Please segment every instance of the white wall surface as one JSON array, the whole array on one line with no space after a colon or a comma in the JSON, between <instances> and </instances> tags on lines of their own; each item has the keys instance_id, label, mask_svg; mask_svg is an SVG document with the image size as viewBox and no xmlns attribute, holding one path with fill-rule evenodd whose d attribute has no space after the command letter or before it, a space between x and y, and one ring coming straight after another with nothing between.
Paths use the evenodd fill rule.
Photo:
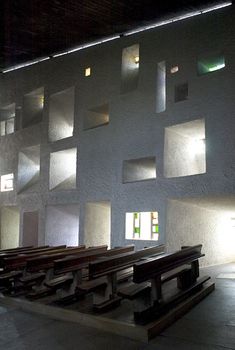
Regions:
<instances>
[{"instance_id":1,"label":"white wall surface","mask_svg":"<svg viewBox=\"0 0 235 350\"><path fill-rule=\"evenodd\" d=\"M73 246L78 245L79 239L79 233L78 235L79 229L79 210L78 205L57 205L55 206L48 206L46 214L46 224L45 243L49 245L63 245L65 244L69 246Z\"/></svg>"},{"instance_id":2,"label":"white wall surface","mask_svg":"<svg viewBox=\"0 0 235 350\"><path fill-rule=\"evenodd\" d=\"M5 249L18 247L19 245L19 232L20 222L19 224L20 218L19 210L18 208L10 207L5 207L1 209L1 230L0 235L1 241L0 245L1 249Z\"/></svg>"},{"instance_id":3,"label":"white wall surface","mask_svg":"<svg viewBox=\"0 0 235 350\"><path fill-rule=\"evenodd\" d=\"M85 228L84 243L86 246L107 245L110 247L111 235L110 229L111 227L111 210L110 203L100 202L86 204L85 223Z\"/></svg>"},{"instance_id":4,"label":"white wall surface","mask_svg":"<svg viewBox=\"0 0 235 350\"><path fill-rule=\"evenodd\" d=\"M231 215L221 210L210 210L199 206L181 202L176 200L169 200L168 205L166 229L166 239L167 251L173 251L181 249L181 246L190 245L202 244L203 246L202 252L205 254L205 257L200 259L201 265L204 266L219 264L235 261L235 231L231 224Z\"/></svg>"},{"instance_id":5,"label":"white wall surface","mask_svg":"<svg viewBox=\"0 0 235 350\"><path fill-rule=\"evenodd\" d=\"M159 243L165 243L167 202L168 198L204 197L215 194L226 196L231 193L235 194L234 180L235 176L235 124L234 120L235 102L234 96L235 86L235 26L235 12L233 6L222 10L205 14L117 40L40 63L36 65L1 75L0 80L1 102L3 106L16 102L16 133L0 138L0 173L17 173L17 156L20 149L41 144L40 192L17 194L15 190L10 193L1 193L0 200L1 206L18 205L22 211L40 209L39 232L39 242L43 243L45 239L46 216L44 208L59 205L69 206L78 205L81 243L84 239L86 202L110 201L112 207L111 224L111 246L131 243L125 239L125 212L159 211ZM165 128L199 119L205 118L206 142L206 173L189 176L166 178L164 174L164 132ZM49 107L49 96L65 89L75 86L75 107L74 132L72 137L53 142L48 141ZM134 183L122 184L122 160L143 158L155 155L157 167L157 178ZM66 173L66 157L60 161L59 167L54 169L50 180L50 153L77 148L77 187L73 186L66 190L59 188L55 191L48 190L63 181L58 174ZM122 69L122 49L139 43L140 59L137 84L134 90L121 93ZM44 105L42 122L26 128L21 128L23 95L44 86ZM201 76L197 75L197 57L215 51L224 53L226 65L224 69ZM86 111L105 103L109 104L109 125L83 131L83 121ZM156 114L156 84L157 64L166 61L166 110ZM174 98L175 85L188 82L189 91L188 100L175 103ZM46 232L46 242L57 243L63 241L63 237L50 233L60 216L58 211ZM135 242L138 249L155 243L150 241ZM170 74L170 68L177 64L180 70L175 74ZM84 69L91 66L91 77L84 77ZM61 223L68 227L68 217ZM69 219L74 223L74 214ZM184 220L184 211L180 220ZM61 230L66 237L68 233Z\"/></svg>"}]
</instances>

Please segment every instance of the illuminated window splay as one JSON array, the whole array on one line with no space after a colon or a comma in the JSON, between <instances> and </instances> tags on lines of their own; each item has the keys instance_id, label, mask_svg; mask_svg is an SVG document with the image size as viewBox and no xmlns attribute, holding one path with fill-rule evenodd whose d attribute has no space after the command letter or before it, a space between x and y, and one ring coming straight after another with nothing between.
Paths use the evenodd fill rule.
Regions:
<instances>
[{"instance_id":1,"label":"illuminated window splay","mask_svg":"<svg viewBox=\"0 0 235 350\"><path fill-rule=\"evenodd\" d=\"M0 108L0 135L2 136L10 134L14 132L15 128L15 103L12 104L5 107Z\"/></svg>"},{"instance_id":2,"label":"illuminated window splay","mask_svg":"<svg viewBox=\"0 0 235 350\"><path fill-rule=\"evenodd\" d=\"M166 128L165 129L164 160L164 176L169 177L189 176L191 175L202 174L206 172L206 160L205 119L198 119L189 122L172 125Z\"/></svg>"},{"instance_id":3,"label":"illuminated window splay","mask_svg":"<svg viewBox=\"0 0 235 350\"><path fill-rule=\"evenodd\" d=\"M91 69L92 68L88 67L86 68L85 69L85 77L87 77L91 75Z\"/></svg>"},{"instance_id":4,"label":"illuminated window splay","mask_svg":"<svg viewBox=\"0 0 235 350\"><path fill-rule=\"evenodd\" d=\"M7 135L12 133L14 132L15 118L11 118L0 122L0 126L1 130L0 129L1 135L2 136Z\"/></svg>"},{"instance_id":5,"label":"illuminated window splay","mask_svg":"<svg viewBox=\"0 0 235 350\"><path fill-rule=\"evenodd\" d=\"M179 71L179 67L177 66L173 66L173 68L172 66L170 70L171 74L174 74L178 72Z\"/></svg>"},{"instance_id":6,"label":"illuminated window splay","mask_svg":"<svg viewBox=\"0 0 235 350\"><path fill-rule=\"evenodd\" d=\"M159 238L159 229L158 212L135 212L131 213L126 213L126 239L149 240L158 240Z\"/></svg>"},{"instance_id":7,"label":"illuminated window splay","mask_svg":"<svg viewBox=\"0 0 235 350\"><path fill-rule=\"evenodd\" d=\"M63 190L72 189L76 188L76 174L77 152L77 148L73 148L50 153L50 165L49 190Z\"/></svg>"},{"instance_id":8,"label":"illuminated window splay","mask_svg":"<svg viewBox=\"0 0 235 350\"><path fill-rule=\"evenodd\" d=\"M14 174L12 173L4 175L1 176L1 192L11 191L13 190L13 186Z\"/></svg>"},{"instance_id":9,"label":"illuminated window splay","mask_svg":"<svg viewBox=\"0 0 235 350\"><path fill-rule=\"evenodd\" d=\"M109 104L106 103L104 104L88 109L84 115L84 130L92 129L97 127L107 125L109 122Z\"/></svg>"},{"instance_id":10,"label":"illuminated window splay","mask_svg":"<svg viewBox=\"0 0 235 350\"><path fill-rule=\"evenodd\" d=\"M139 60L140 62L139 51L139 44L134 44L134 45L124 48L122 52L122 62L121 83L121 92L124 93L131 91L137 88L138 84Z\"/></svg>"},{"instance_id":11,"label":"illuminated window splay","mask_svg":"<svg viewBox=\"0 0 235 350\"><path fill-rule=\"evenodd\" d=\"M188 148L189 146L189 153L194 156L198 155L202 155L205 154L205 139L201 139L193 138L190 142Z\"/></svg>"},{"instance_id":12,"label":"illuminated window splay","mask_svg":"<svg viewBox=\"0 0 235 350\"><path fill-rule=\"evenodd\" d=\"M22 127L26 127L31 126L33 125L41 122L43 117L44 101L44 88L42 87L28 93L24 95L23 104Z\"/></svg>"},{"instance_id":13,"label":"illuminated window splay","mask_svg":"<svg viewBox=\"0 0 235 350\"><path fill-rule=\"evenodd\" d=\"M49 126L48 130L49 136L49 140L53 142L69 137L73 136L74 126L74 106L75 94L74 87L69 88L50 95L49 100Z\"/></svg>"},{"instance_id":14,"label":"illuminated window splay","mask_svg":"<svg viewBox=\"0 0 235 350\"><path fill-rule=\"evenodd\" d=\"M220 55L218 56L212 56L201 59L198 61L197 66L198 74L201 75L213 72L219 70L223 69L225 66L225 60L224 56Z\"/></svg>"},{"instance_id":15,"label":"illuminated window splay","mask_svg":"<svg viewBox=\"0 0 235 350\"><path fill-rule=\"evenodd\" d=\"M166 65L165 61L163 61L158 63L157 68L156 88L156 113L160 113L166 110Z\"/></svg>"},{"instance_id":16,"label":"illuminated window splay","mask_svg":"<svg viewBox=\"0 0 235 350\"><path fill-rule=\"evenodd\" d=\"M156 179L157 176L156 171L156 157L145 157L147 158L132 159L123 161L123 183L148 180Z\"/></svg>"},{"instance_id":17,"label":"illuminated window splay","mask_svg":"<svg viewBox=\"0 0 235 350\"><path fill-rule=\"evenodd\" d=\"M136 65L139 65L139 56L135 56L134 60Z\"/></svg>"}]
</instances>

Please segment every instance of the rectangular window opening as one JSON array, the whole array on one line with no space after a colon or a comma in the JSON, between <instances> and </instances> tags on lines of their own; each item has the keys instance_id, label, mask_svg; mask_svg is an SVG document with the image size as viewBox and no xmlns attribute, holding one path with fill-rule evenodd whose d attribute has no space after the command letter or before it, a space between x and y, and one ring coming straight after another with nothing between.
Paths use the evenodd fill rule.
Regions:
<instances>
[{"instance_id":1,"label":"rectangular window opening","mask_svg":"<svg viewBox=\"0 0 235 350\"><path fill-rule=\"evenodd\" d=\"M84 117L84 130L92 129L97 127L107 125L109 122L109 105L107 104L103 104L99 106L97 106L95 107L87 110Z\"/></svg>"},{"instance_id":2,"label":"rectangular window opening","mask_svg":"<svg viewBox=\"0 0 235 350\"><path fill-rule=\"evenodd\" d=\"M14 133L15 129L15 103L12 104L5 107L0 108L0 135L3 136Z\"/></svg>"},{"instance_id":3,"label":"rectangular window opening","mask_svg":"<svg viewBox=\"0 0 235 350\"><path fill-rule=\"evenodd\" d=\"M131 46L124 48L122 52L122 62L121 83L121 92L124 93L131 91L136 89L138 85L139 65L140 60L139 51L139 44L135 44Z\"/></svg>"},{"instance_id":4,"label":"rectangular window opening","mask_svg":"<svg viewBox=\"0 0 235 350\"><path fill-rule=\"evenodd\" d=\"M166 110L166 62L164 61L158 63L157 68L156 95L156 113L160 113Z\"/></svg>"},{"instance_id":5,"label":"rectangular window opening","mask_svg":"<svg viewBox=\"0 0 235 350\"><path fill-rule=\"evenodd\" d=\"M218 70L225 68L225 59L223 55L218 55L216 56L211 56L203 58L199 60L198 59L197 66L198 74L201 75L208 74L206 73L211 73Z\"/></svg>"},{"instance_id":6,"label":"rectangular window opening","mask_svg":"<svg viewBox=\"0 0 235 350\"><path fill-rule=\"evenodd\" d=\"M3 192L12 191L14 186L13 184L14 178L14 174L12 173L4 175L1 176L1 192Z\"/></svg>"},{"instance_id":7,"label":"rectangular window opening","mask_svg":"<svg viewBox=\"0 0 235 350\"><path fill-rule=\"evenodd\" d=\"M158 212L154 211L156 212L138 212L126 213L126 221L125 223L126 229L125 236L126 234L126 239L143 240L159 240L159 225Z\"/></svg>"},{"instance_id":8,"label":"rectangular window opening","mask_svg":"<svg viewBox=\"0 0 235 350\"><path fill-rule=\"evenodd\" d=\"M147 180L155 179L156 177L156 158L154 157L145 157L147 158L132 159L123 161L123 183L133 182Z\"/></svg>"}]
</instances>

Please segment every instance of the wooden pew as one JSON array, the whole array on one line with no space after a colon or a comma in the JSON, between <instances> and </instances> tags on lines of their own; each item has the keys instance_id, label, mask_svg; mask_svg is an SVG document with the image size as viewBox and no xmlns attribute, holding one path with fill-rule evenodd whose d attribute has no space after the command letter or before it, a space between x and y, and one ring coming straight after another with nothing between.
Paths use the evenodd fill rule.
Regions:
<instances>
[{"instance_id":1,"label":"wooden pew","mask_svg":"<svg viewBox=\"0 0 235 350\"><path fill-rule=\"evenodd\" d=\"M158 246L149 247L138 251L125 254L121 254L113 257L108 258L106 257L96 261L89 263L89 279L91 280L102 277L105 277L107 281L107 287L105 291L103 290L94 293L93 298L94 299L93 306L95 311L104 311L120 304L121 298L117 294L117 285L118 275L120 272L133 267L133 264L141 259L145 259L148 257L158 254L163 254L165 247L162 245ZM82 289L83 285L78 288Z\"/></svg>"},{"instance_id":2,"label":"wooden pew","mask_svg":"<svg viewBox=\"0 0 235 350\"><path fill-rule=\"evenodd\" d=\"M0 267L2 270L3 266L3 262L5 258L8 258L17 256L21 254L26 254L24 255L33 254L37 252L41 252L47 250L52 247L46 246L40 246L40 247L24 250L12 252L7 252L0 254Z\"/></svg>"},{"instance_id":3,"label":"wooden pew","mask_svg":"<svg viewBox=\"0 0 235 350\"><path fill-rule=\"evenodd\" d=\"M73 278L72 274L63 276L57 281L53 281L54 285L52 289L45 284L54 278L54 264L57 259L61 259L70 256L75 256L80 255L82 256L88 253L95 254L98 252L103 252L107 250L107 245L92 247L85 249L85 246L81 246L76 248L72 248L62 253L55 254L42 256L37 258L28 259L26 266L26 271L30 273L36 273L40 272L45 271L45 277L43 281L39 285L35 286L34 290L27 295L29 298L34 299L46 295L50 292L54 292L57 285L71 284ZM21 278L22 283L28 283L30 277Z\"/></svg>"},{"instance_id":4,"label":"wooden pew","mask_svg":"<svg viewBox=\"0 0 235 350\"><path fill-rule=\"evenodd\" d=\"M17 251L15 252L31 249L35 247L33 246L26 246L24 247L9 248L7 249L0 249L0 254L3 253L8 252L12 252Z\"/></svg>"},{"instance_id":5,"label":"wooden pew","mask_svg":"<svg viewBox=\"0 0 235 350\"><path fill-rule=\"evenodd\" d=\"M2 262L3 270L0 275L0 286L3 290L5 289L10 290L16 289L16 285L18 280L24 273L23 269L26 265L27 259L44 254L51 254L60 252L65 250L67 246L63 245L61 246L44 248L42 249L32 251L25 253L20 252L17 256L13 256L7 257L2 258ZM42 278L42 274L34 277L37 278Z\"/></svg>"},{"instance_id":6,"label":"wooden pew","mask_svg":"<svg viewBox=\"0 0 235 350\"><path fill-rule=\"evenodd\" d=\"M4 270L4 271L17 270L21 269L22 270L26 265L27 260L36 257L47 254L53 254L64 251L71 248L67 248L65 244L60 246L49 247L41 249L40 249L33 251L21 252L17 255L4 257L2 259L2 266Z\"/></svg>"},{"instance_id":7,"label":"wooden pew","mask_svg":"<svg viewBox=\"0 0 235 350\"><path fill-rule=\"evenodd\" d=\"M158 257L144 261L141 261L134 264L133 275L133 281L137 285L125 288L119 291L119 295L128 299L134 301L134 318L137 323L145 324L158 316L166 312L183 300L187 298L195 292L199 290L210 277L206 276L206 277L199 278L199 263L198 259L205 255L201 253L202 245L195 245L197 246L187 247L173 253L164 254ZM163 284L172 280L177 279L177 285L171 291L168 284L168 289L166 295L162 292ZM144 288L144 283L147 287Z\"/></svg>"},{"instance_id":8,"label":"wooden pew","mask_svg":"<svg viewBox=\"0 0 235 350\"><path fill-rule=\"evenodd\" d=\"M58 275L72 273L71 285L65 291L64 289L59 291L60 300L63 304L63 302L69 300L73 296L78 297L93 291L98 288L106 287L107 283L105 279L96 279L96 281L90 281L86 283L83 283L84 279L88 277L88 273L86 271L90 262L105 257L110 257L122 254L128 254L134 251L134 245L129 245L122 247L118 247L104 251L96 251L88 250L85 252L80 253L75 256L68 257L63 259L56 260L54 263L54 271L55 275ZM59 277L45 283L50 288L55 287L55 282L60 281L60 277ZM121 279L130 277L127 274ZM83 290L78 288L83 284Z\"/></svg>"}]
</instances>

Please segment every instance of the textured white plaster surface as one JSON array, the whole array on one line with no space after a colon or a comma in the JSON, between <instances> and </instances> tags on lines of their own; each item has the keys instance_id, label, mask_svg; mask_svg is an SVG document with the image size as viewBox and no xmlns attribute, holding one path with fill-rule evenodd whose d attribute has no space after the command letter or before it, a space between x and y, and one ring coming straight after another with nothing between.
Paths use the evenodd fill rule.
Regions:
<instances>
[{"instance_id":1,"label":"textured white plaster surface","mask_svg":"<svg viewBox=\"0 0 235 350\"><path fill-rule=\"evenodd\" d=\"M85 229L84 242L86 246L105 245L110 246L111 236L110 227L111 229L111 210L110 203L100 202L95 203L86 203L85 224Z\"/></svg>"},{"instance_id":2,"label":"textured white plaster surface","mask_svg":"<svg viewBox=\"0 0 235 350\"><path fill-rule=\"evenodd\" d=\"M6 106L16 102L16 133L0 137L0 174L18 173L18 152L22 149L40 144L41 162L39 191L21 193L17 194L16 190L0 194L1 207L18 206L21 212L39 210L39 244L46 242L54 243L63 241L61 233L57 241L57 234L46 231L46 207L77 205L78 209L80 234L80 243L84 241L86 203L105 201L111 202L111 246L131 243L125 239L125 212L157 211L159 215L159 244L165 243L166 223L166 216L173 215L172 223L175 216L171 210L167 215L167 198L204 198L210 196L224 197L235 193L235 121L234 117L235 105L234 93L235 89L235 10L233 6L219 11L199 16L107 43L6 74L0 76L1 105ZM194 175L167 178L164 174L164 140L165 128L204 118L205 122L206 154L206 172ZM53 142L48 142L49 108L49 96L64 90L75 87L74 126L73 136ZM124 160L156 156L157 179L122 184L122 165ZM44 108L41 123L22 129L23 109L23 95L44 86ZM138 84L131 85L132 90L120 92L122 83L122 49L139 44L140 52L140 60L138 72ZM197 76L197 58L205 54L217 51L224 52L226 65L224 69L201 76ZM84 131L84 117L87 111L106 102L109 106L109 125ZM72 187L67 179L67 168L66 157L53 170L50 177L50 155L69 149L77 149L77 172L73 172ZM166 61L166 111L156 114L156 78L158 62ZM188 81L188 100L174 103L175 86ZM151 245L157 242L141 241L135 243L137 248ZM90 77L84 77L84 68L90 66L92 73ZM170 68L177 65L180 70L175 74L169 74ZM56 214L50 228L59 221L60 215ZM68 222L74 219L73 215L64 223L68 228ZM171 236L176 247L178 237ZM213 255L209 254L206 258L215 261ZM194 235L191 241L195 243L197 237ZM179 221L184 220L183 210ZM191 171L191 166L187 165L187 172ZM58 186L65 180L66 186ZM48 191L56 185L56 191ZM181 234L188 237L187 231ZM187 163L183 155L181 159ZM20 229L22 238L22 222Z\"/></svg>"},{"instance_id":3,"label":"textured white plaster surface","mask_svg":"<svg viewBox=\"0 0 235 350\"><path fill-rule=\"evenodd\" d=\"M22 240L23 246L31 246L29 245L37 246L38 244L38 211L33 211L35 212L24 212L23 215L23 242Z\"/></svg>"},{"instance_id":4,"label":"textured white plaster surface","mask_svg":"<svg viewBox=\"0 0 235 350\"><path fill-rule=\"evenodd\" d=\"M54 206L48 206L46 214L46 228L45 243L49 245L61 245L65 244L69 246L73 246L78 244L79 239L78 235L79 229L79 216L78 218L79 210L78 205L58 205Z\"/></svg>"},{"instance_id":5,"label":"textured white plaster surface","mask_svg":"<svg viewBox=\"0 0 235 350\"><path fill-rule=\"evenodd\" d=\"M165 129L164 161L164 173L166 177L173 177L186 176L204 173L206 172L206 160L205 151L201 150L201 146L200 141L205 140L205 124L203 119L172 126Z\"/></svg>"},{"instance_id":6,"label":"textured white plaster surface","mask_svg":"<svg viewBox=\"0 0 235 350\"><path fill-rule=\"evenodd\" d=\"M1 243L0 245L1 249L14 248L19 246L19 223L20 217L18 208L5 207L1 209L1 231L0 233Z\"/></svg>"},{"instance_id":7,"label":"textured white plaster surface","mask_svg":"<svg viewBox=\"0 0 235 350\"><path fill-rule=\"evenodd\" d=\"M194 204L185 203L174 200L169 200L168 205L166 231L166 242L168 251L174 251L181 248L181 246L188 245L203 244L203 253L205 253L205 257L201 259L201 265L205 266L210 265L221 264L233 261L235 260L235 231L231 224L231 214L228 212L220 210L213 210L201 207L196 204L197 200L194 200Z\"/></svg>"}]
</instances>

